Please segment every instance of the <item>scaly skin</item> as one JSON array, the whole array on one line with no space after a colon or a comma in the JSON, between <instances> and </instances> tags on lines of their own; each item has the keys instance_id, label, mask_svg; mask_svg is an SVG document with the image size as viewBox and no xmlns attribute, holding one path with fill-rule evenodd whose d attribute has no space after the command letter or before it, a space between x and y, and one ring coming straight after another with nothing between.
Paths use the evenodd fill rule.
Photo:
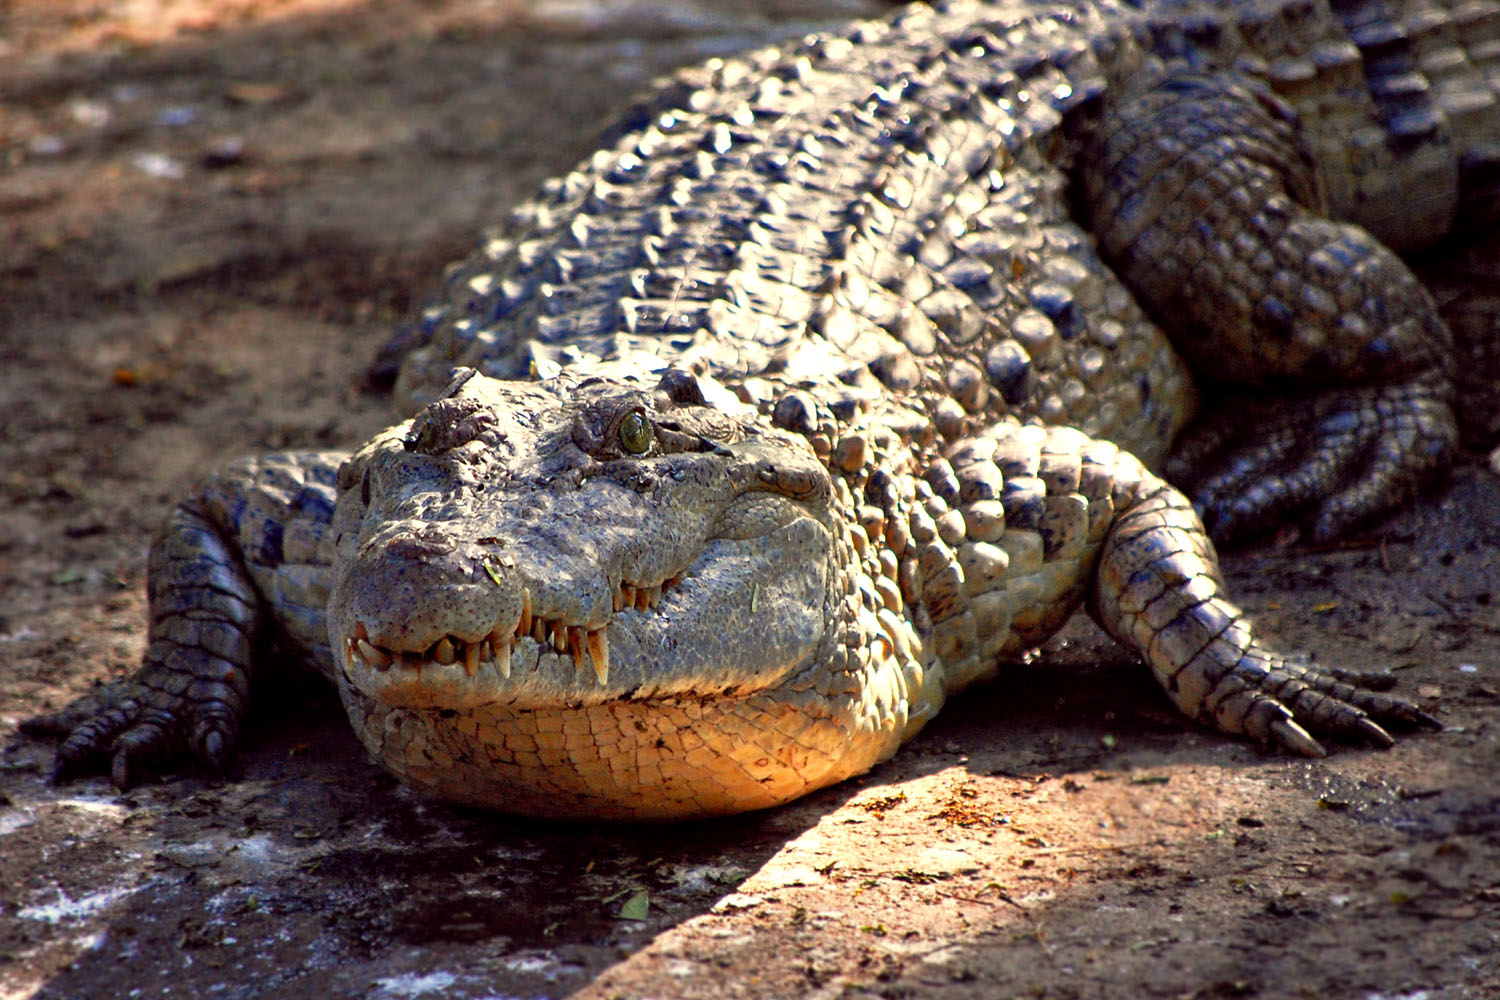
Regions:
<instances>
[{"instance_id":1,"label":"scaly skin","mask_svg":"<svg viewBox=\"0 0 1500 1000\"><path fill-rule=\"evenodd\" d=\"M638 818L717 814L774 805L868 768L912 736L948 697L1044 641L1081 605L1145 660L1186 715L1309 756L1324 752L1308 730L1389 746L1381 721L1432 724L1418 707L1289 662L1261 644L1224 592L1207 532L1188 499L1152 472L1195 409L1195 386L1241 386L1269 411L1248 428L1210 420L1181 449L1202 513L1224 538L1287 522L1328 537L1399 503L1446 463L1454 443L1449 336L1422 288L1378 236L1405 248L1437 238L1482 193L1471 180L1499 126L1500 7L1285 2L1038 5L958 2L683 73L634 110L603 150L516 211L510 227L451 270L444 290L388 353L408 420L350 455L274 455L227 466L175 512L153 554L151 651L137 681L86 710L58 755L61 775L107 758L120 785L181 749L221 769L233 750L258 643L268 634L332 678L371 756L411 785L440 798L544 815Z\"/></svg>"}]
</instances>

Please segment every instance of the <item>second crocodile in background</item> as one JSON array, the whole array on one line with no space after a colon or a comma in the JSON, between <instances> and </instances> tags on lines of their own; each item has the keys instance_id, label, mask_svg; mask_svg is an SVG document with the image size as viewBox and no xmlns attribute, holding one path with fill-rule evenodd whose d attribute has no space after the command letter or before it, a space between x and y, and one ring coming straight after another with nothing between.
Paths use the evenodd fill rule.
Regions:
<instances>
[{"instance_id":1,"label":"second crocodile in background","mask_svg":"<svg viewBox=\"0 0 1500 1000\"><path fill-rule=\"evenodd\" d=\"M1174 465L1215 535L1237 538L1285 522L1327 539L1403 501L1447 463L1455 445L1449 336L1426 293L1390 248L1420 247L1491 203L1482 183L1500 135L1500 4L1246 2L1232 4L953 2L683 72L631 112L600 151L515 211L511 224L449 273L443 290L389 354L406 420L351 453L280 453L229 463L172 513L150 559L150 647L137 677L31 729L71 730L58 755L63 778L107 759L118 785L183 751L219 770L229 761L267 639L330 677L370 755L406 782L438 798L542 815L651 819L769 807L870 768L918 731L950 695L1035 648L1081 606L1146 661L1186 715L1304 755L1324 752L1310 731L1389 746L1383 723L1433 724L1415 704L1358 688L1264 648L1223 590L1212 546L1192 501L1152 472L1196 410L1196 386L1249 394L1181 442Z\"/></svg>"}]
</instances>

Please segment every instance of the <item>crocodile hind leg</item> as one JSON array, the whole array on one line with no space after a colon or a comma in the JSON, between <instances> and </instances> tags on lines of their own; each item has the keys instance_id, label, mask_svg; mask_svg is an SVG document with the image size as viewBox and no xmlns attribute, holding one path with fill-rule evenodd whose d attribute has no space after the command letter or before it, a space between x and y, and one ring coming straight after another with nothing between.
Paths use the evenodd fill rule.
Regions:
<instances>
[{"instance_id":1,"label":"crocodile hind leg","mask_svg":"<svg viewBox=\"0 0 1500 1000\"><path fill-rule=\"evenodd\" d=\"M1403 501L1450 460L1457 436L1451 402L1452 344L1427 292L1398 257L1362 229L1322 217L1312 168L1298 146L1295 122L1287 109L1254 81L1181 73L1167 77L1106 115L1085 144L1080 162L1079 192L1104 256L1129 284L1207 386L1279 391L1285 397L1273 411L1222 407L1203 433L1190 437L1171 472L1189 488L1214 535L1224 540L1263 531L1284 516L1300 519L1316 539L1334 536Z\"/></svg>"},{"instance_id":2,"label":"crocodile hind leg","mask_svg":"<svg viewBox=\"0 0 1500 1000\"><path fill-rule=\"evenodd\" d=\"M249 702L253 659L264 639L273 639L315 665L327 660L325 610L329 583L324 537L332 515L335 478L341 455L320 453L272 454L233 462L219 470L170 514L151 550L148 580L150 627L142 666L131 679L104 686L55 714L26 721L22 729L32 734L66 736L58 750L54 781L88 771L107 761L113 782L123 789L169 760L186 754L215 772L222 772L231 758Z\"/></svg>"}]
</instances>

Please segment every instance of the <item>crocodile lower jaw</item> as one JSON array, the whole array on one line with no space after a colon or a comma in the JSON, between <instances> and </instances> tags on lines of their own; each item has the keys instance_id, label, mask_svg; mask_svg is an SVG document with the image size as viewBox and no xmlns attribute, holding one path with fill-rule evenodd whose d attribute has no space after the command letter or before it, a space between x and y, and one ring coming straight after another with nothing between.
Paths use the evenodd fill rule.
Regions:
<instances>
[{"instance_id":1,"label":"crocodile lower jaw","mask_svg":"<svg viewBox=\"0 0 1500 1000\"><path fill-rule=\"evenodd\" d=\"M392 705L371 694L345 690L344 702L355 730L371 758L423 795L450 802L540 817L597 820L668 820L722 815L776 806L859 772L893 752L900 740L900 730L861 729L829 703L817 711L800 712L763 692L727 697L669 697L536 709L495 702L454 709L431 705Z\"/></svg>"}]
</instances>

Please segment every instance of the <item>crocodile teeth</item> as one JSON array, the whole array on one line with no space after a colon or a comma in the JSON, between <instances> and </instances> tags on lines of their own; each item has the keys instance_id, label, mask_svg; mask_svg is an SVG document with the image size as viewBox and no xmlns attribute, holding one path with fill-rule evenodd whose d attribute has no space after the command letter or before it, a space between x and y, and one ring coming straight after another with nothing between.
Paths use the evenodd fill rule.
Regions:
<instances>
[{"instance_id":1,"label":"crocodile teeth","mask_svg":"<svg viewBox=\"0 0 1500 1000\"><path fill-rule=\"evenodd\" d=\"M497 672L503 678L511 678L515 634L498 626L483 640L471 643L448 636L437 641L425 655L412 652L384 650L362 637L345 639L345 648L352 665L383 672L393 667L419 672L425 667L461 665L468 677L475 678L483 661L493 658ZM559 653L569 655L577 667L582 667L585 654L600 685L607 683L610 671L608 643L605 628L589 629L582 626L570 626L560 621L532 617L532 636L543 649L550 647Z\"/></svg>"},{"instance_id":2,"label":"crocodile teeth","mask_svg":"<svg viewBox=\"0 0 1500 1000\"><path fill-rule=\"evenodd\" d=\"M515 635L523 636L531 632L533 621L531 596L529 588L523 588L523 599L521 615L515 630Z\"/></svg>"},{"instance_id":3,"label":"crocodile teeth","mask_svg":"<svg viewBox=\"0 0 1500 1000\"><path fill-rule=\"evenodd\" d=\"M622 581L612 596L613 611L617 613L632 608L643 611L653 608L657 605L666 590L680 583L680 577L669 577L654 585L638 585Z\"/></svg>"},{"instance_id":4,"label":"crocodile teeth","mask_svg":"<svg viewBox=\"0 0 1500 1000\"><path fill-rule=\"evenodd\" d=\"M601 685L607 683L609 672L608 644L604 628L587 631L585 639L588 653L592 661L594 670L598 681Z\"/></svg>"},{"instance_id":5,"label":"crocodile teeth","mask_svg":"<svg viewBox=\"0 0 1500 1000\"><path fill-rule=\"evenodd\" d=\"M511 677L514 646L518 638L531 638L543 652L549 649L569 656L580 669L586 654L600 685L607 683L610 672L609 651L605 628L569 625L562 620L544 618L535 614L530 588L523 588L520 614L512 627L498 625L483 639L475 643L445 635L423 652L384 649L370 641L366 626L356 621L352 635L345 639L346 655L351 665L383 673L394 667L414 672L459 664L470 679L476 677L483 662L493 657L498 675L507 679ZM632 610L644 611L657 607L666 591L682 582L679 577L669 577L654 585L640 585L622 581L611 596L614 612Z\"/></svg>"},{"instance_id":6,"label":"crocodile teeth","mask_svg":"<svg viewBox=\"0 0 1500 1000\"><path fill-rule=\"evenodd\" d=\"M392 663L392 658L382 650L372 644L365 637L355 640L354 648L366 665L380 671L388 669Z\"/></svg>"}]
</instances>

